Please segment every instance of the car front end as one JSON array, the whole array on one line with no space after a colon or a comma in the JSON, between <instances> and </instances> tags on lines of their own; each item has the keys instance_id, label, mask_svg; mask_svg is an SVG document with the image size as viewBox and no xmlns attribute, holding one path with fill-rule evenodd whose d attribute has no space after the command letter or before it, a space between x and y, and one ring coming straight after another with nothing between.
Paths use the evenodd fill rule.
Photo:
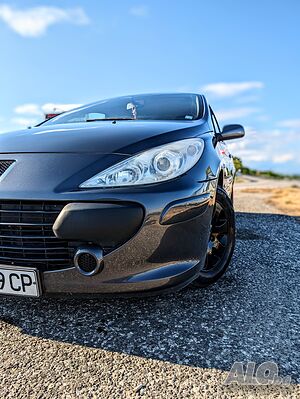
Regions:
<instances>
[{"instance_id":1,"label":"car front end","mask_svg":"<svg viewBox=\"0 0 300 399\"><path fill-rule=\"evenodd\" d=\"M27 131L3 134L1 138L0 177L0 291L5 286L5 293L29 296L81 294L86 295L147 295L174 290L186 286L198 276L205 262L221 161L214 148L213 137L207 118L208 109L203 102L203 115L196 120L172 121L108 120L91 123L47 123ZM143 174L136 177L133 173L141 162L144 166L137 171ZM160 173L149 170L156 165ZM182 157L179 165L177 157L178 153ZM166 179L164 174L167 170L171 171ZM151 163L151 168L146 168L147 161ZM163 154L157 161L157 154ZM175 166L171 172L172 161Z\"/></svg>"}]
</instances>

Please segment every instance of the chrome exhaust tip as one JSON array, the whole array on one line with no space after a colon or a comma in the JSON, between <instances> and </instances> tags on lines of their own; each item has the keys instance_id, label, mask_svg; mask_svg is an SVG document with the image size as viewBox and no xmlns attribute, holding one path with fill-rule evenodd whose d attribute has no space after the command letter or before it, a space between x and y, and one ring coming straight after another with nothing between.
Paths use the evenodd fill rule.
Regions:
<instances>
[{"instance_id":1,"label":"chrome exhaust tip","mask_svg":"<svg viewBox=\"0 0 300 399\"><path fill-rule=\"evenodd\" d=\"M103 251L101 247L95 246L86 246L82 247L79 247L76 252L74 256L74 264L77 269L82 275L87 276L92 276L100 272L103 268Z\"/></svg>"}]
</instances>

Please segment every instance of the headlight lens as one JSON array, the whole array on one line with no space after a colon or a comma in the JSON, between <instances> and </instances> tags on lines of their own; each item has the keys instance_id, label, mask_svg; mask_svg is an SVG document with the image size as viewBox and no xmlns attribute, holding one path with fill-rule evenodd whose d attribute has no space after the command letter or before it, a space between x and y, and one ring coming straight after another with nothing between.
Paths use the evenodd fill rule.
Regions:
<instances>
[{"instance_id":1,"label":"headlight lens","mask_svg":"<svg viewBox=\"0 0 300 399\"><path fill-rule=\"evenodd\" d=\"M197 163L201 156L204 148L204 143L202 139L198 138L192 138L174 142L148 150L123 161L103 171L81 184L79 188L101 188L116 187L151 184L169 180L179 176L183 174L193 167Z\"/></svg>"}]
</instances>

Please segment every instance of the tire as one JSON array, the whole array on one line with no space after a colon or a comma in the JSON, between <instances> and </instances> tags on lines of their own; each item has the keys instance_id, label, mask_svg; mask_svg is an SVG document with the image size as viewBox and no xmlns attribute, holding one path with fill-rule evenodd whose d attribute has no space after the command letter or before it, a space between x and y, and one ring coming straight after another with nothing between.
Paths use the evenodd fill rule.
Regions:
<instances>
[{"instance_id":1,"label":"tire","mask_svg":"<svg viewBox=\"0 0 300 399\"><path fill-rule=\"evenodd\" d=\"M194 280L193 284L198 287L206 287L216 282L225 272L230 262L235 246L235 215L231 199L221 187L217 188L216 200L212 217L211 228L211 233L209 238L208 249L206 257L205 264L198 277Z\"/></svg>"}]
</instances>

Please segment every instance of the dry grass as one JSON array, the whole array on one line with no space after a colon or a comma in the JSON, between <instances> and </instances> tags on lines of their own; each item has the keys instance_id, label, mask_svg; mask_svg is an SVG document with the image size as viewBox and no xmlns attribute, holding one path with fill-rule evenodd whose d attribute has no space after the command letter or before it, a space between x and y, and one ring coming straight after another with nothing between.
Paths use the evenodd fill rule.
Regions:
<instances>
[{"instance_id":1,"label":"dry grass","mask_svg":"<svg viewBox=\"0 0 300 399\"><path fill-rule=\"evenodd\" d=\"M279 189L269 188L249 188L241 190L242 192L247 193L266 194L265 202L274 206L281 211L286 214L294 216L300 216L300 187L296 186L290 186L292 187L277 188Z\"/></svg>"}]
</instances>

